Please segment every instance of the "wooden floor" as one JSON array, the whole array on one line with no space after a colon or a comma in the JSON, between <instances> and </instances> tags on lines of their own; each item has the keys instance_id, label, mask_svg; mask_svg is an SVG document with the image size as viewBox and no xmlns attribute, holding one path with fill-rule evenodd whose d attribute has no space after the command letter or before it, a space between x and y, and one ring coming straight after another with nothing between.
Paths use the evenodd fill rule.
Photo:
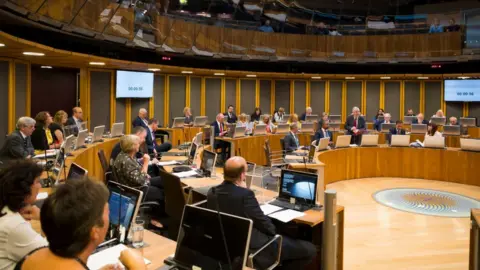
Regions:
<instances>
[{"instance_id":1,"label":"wooden floor","mask_svg":"<svg viewBox=\"0 0 480 270\"><path fill-rule=\"evenodd\" d=\"M452 192L480 199L480 187L435 181L411 179L385 178L370 178L337 182L327 186L327 189L333 189L337 191L337 204L345 206L345 218L344 269L388 270L405 269L419 270L426 269L446 269L459 270L468 269L468 254L470 218L448 218L427 216L402 212L376 203L372 197L373 193L379 190L398 187L426 188Z\"/></svg>"}]
</instances>

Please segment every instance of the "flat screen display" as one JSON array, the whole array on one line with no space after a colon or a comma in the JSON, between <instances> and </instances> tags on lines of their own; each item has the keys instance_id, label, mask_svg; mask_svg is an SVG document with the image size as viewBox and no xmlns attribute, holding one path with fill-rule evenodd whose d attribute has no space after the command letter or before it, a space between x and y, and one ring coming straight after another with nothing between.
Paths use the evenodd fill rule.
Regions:
<instances>
[{"instance_id":1,"label":"flat screen display","mask_svg":"<svg viewBox=\"0 0 480 270\"><path fill-rule=\"evenodd\" d=\"M142 72L122 71L118 70L116 74L116 98L151 98L153 95L154 73Z\"/></svg>"},{"instance_id":2,"label":"flat screen display","mask_svg":"<svg viewBox=\"0 0 480 270\"><path fill-rule=\"evenodd\" d=\"M476 102L480 101L480 80L445 80L444 91L444 100L447 101L472 102Z\"/></svg>"}]
</instances>

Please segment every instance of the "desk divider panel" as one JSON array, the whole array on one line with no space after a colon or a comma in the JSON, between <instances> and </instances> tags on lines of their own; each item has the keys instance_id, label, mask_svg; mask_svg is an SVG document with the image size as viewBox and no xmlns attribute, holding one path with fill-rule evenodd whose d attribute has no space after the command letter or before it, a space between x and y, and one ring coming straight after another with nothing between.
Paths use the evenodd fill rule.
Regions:
<instances>
[{"instance_id":1,"label":"desk divider panel","mask_svg":"<svg viewBox=\"0 0 480 270\"><path fill-rule=\"evenodd\" d=\"M26 107L27 89L28 71L29 65L22 63L15 63L15 119L18 119L20 117L25 116L27 111ZM50 112L53 117L56 112Z\"/></svg>"},{"instance_id":2,"label":"desk divider panel","mask_svg":"<svg viewBox=\"0 0 480 270\"><path fill-rule=\"evenodd\" d=\"M325 112L325 81L311 81L310 92L310 105L312 109L313 114L318 114L320 117L323 112Z\"/></svg>"},{"instance_id":3,"label":"desk divider panel","mask_svg":"<svg viewBox=\"0 0 480 270\"><path fill-rule=\"evenodd\" d=\"M175 117L183 117L183 110L185 106L186 102L186 76L170 76L169 79L169 116L168 120L170 125L172 124Z\"/></svg>"},{"instance_id":4,"label":"desk divider panel","mask_svg":"<svg viewBox=\"0 0 480 270\"><path fill-rule=\"evenodd\" d=\"M206 116L208 116L209 122L215 121L217 113L221 113L221 78L206 78L205 84L206 104L205 109L206 107Z\"/></svg>"},{"instance_id":5,"label":"desk divider panel","mask_svg":"<svg viewBox=\"0 0 480 270\"><path fill-rule=\"evenodd\" d=\"M480 116L480 102L471 102L467 105L469 106L468 116L471 117L476 117L477 119L477 125L478 125L480 121L479 122Z\"/></svg>"},{"instance_id":6,"label":"desk divider panel","mask_svg":"<svg viewBox=\"0 0 480 270\"><path fill-rule=\"evenodd\" d=\"M463 116L463 102L446 102L446 111L445 113L447 118L447 123L449 122L448 118L452 117L453 116L457 118L458 119Z\"/></svg>"},{"instance_id":7,"label":"desk divider panel","mask_svg":"<svg viewBox=\"0 0 480 270\"><path fill-rule=\"evenodd\" d=\"M193 116L201 116L201 77L191 77L190 80L190 106Z\"/></svg>"},{"instance_id":8,"label":"desk divider panel","mask_svg":"<svg viewBox=\"0 0 480 270\"><path fill-rule=\"evenodd\" d=\"M222 111L227 111L227 109L229 105L233 105L235 108L236 102L236 80L234 79L225 79L225 108L222 109Z\"/></svg>"},{"instance_id":9,"label":"desk divider panel","mask_svg":"<svg viewBox=\"0 0 480 270\"><path fill-rule=\"evenodd\" d=\"M330 97L329 101L330 107L330 112L328 112L332 115L342 115L342 100L343 96L342 91L343 85L343 81L330 81L330 92L329 90ZM351 108L347 109L347 114L351 113Z\"/></svg>"},{"instance_id":10,"label":"desk divider panel","mask_svg":"<svg viewBox=\"0 0 480 270\"><path fill-rule=\"evenodd\" d=\"M438 81L439 82L432 82L426 81L425 84L425 110L424 114L426 120L429 120L437 111L438 110L442 108L442 91L441 93L442 82Z\"/></svg>"},{"instance_id":11,"label":"desk divider panel","mask_svg":"<svg viewBox=\"0 0 480 270\"><path fill-rule=\"evenodd\" d=\"M8 104L9 74L9 61L0 61L0 115L4 115L0 119L0 143L2 146L5 140L5 135L8 134L8 119L9 121L8 112Z\"/></svg>"},{"instance_id":12,"label":"desk divider panel","mask_svg":"<svg viewBox=\"0 0 480 270\"><path fill-rule=\"evenodd\" d=\"M361 112L365 114L365 108L362 108L362 82L360 81L347 81L346 83L347 91L347 98L346 102L347 106L346 110L348 116L349 112L350 113L352 108L356 106L360 108Z\"/></svg>"},{"instance_id":13,"label":"desk divider panel","mask_svg":"<svg viewBox=\"0 0 480 270\"><path fill-rule=\"evenodd\" d=\"M275 104L276 108L282 107L286 110L284 111L288 114L292 114L296 112L290 112L290 81L288 80L276 80L275 83Z\"/></svg>"},{"instance_id":14,"label":"desk divider panel","mask_svg":"<svg viewBox=\"0 0 480 270\"><path fill-rule=\"evenodd\" d=\"M385 82L385 112L390 113L391 115L391 120L394 121L401 119L400 112L400 92L401 82L393 81L391 82Z\"/></svg>"},{"instance_id":15,"label":"desk divider panel","mask_svg":"<svg viewBox=\"0 0 480 270\"><path fill-rule=\"evenodd\" d=\"M164 97L165 91L165 76L163 75L155 75L154 78L154 98L153 96L154 102L154 118L156 118L159 122L159 126L163 126L164 124L164 105L165 95ZM118 111L118 106L117 109Z\"/></svg>"},{"instance_id":16,"label":"desk divider panel","mask_svg":"<svg viewBox=\"0 0 480 270\"><path fill-rule=\"evenodd\" d=\"M405 115L406 115L408 111L408 109L413 109L414 114L418 114L420 111L420 94L421 82L417 81L405 81L405 85L404 108Z\"/></svg>"},{"instance_id":17,"label":"desk divider panel","mask_svg":"<svg viewBox=\"0 0 480 270\"><path fill-rule=\"evenodd\" d=\"M269 80L260 80L260 107L262 111L262 113L267 114L272 114L273 117L273 111L271 111L271 101L272 103L271 96L271 83L273 83Z\"/></svg>"},{"instance_id":18,"label":"desk divider panel","mask_svg":"<svg viewBox=\"0 0 480 270\"><path fill-rule=\"evenodd\" d=\"M305 112L306 106L306 81L299 80L295 80L294 83L294 110L299 116Z\"/></svg>"},{"instance_id":19,"label":"desk divider panel","mask_svg":"<svg viewBox=\"0 0 480 270\"><path fill-rule=\"evenodd\" d=\"M381 82L379 81L367 81L366 84L366 111L365 109L366 117L366 121L368 122L372 122L377 113L380 106L380 96Z\"/></svg>"},{"instance_id":20,"label":"desk divider panel","mask_svg":"<svg viewBox=\"0 0 480 270\"><path fill-rule=\"evenodd\" d=\"M115 82L111 82L111 72L99 71L89 71L90 73L89 88L90 86L90 117L89 122L91 132L96 126L105 125L106 129L109 130L111 113L110 107L111 93L111 84Z\"/></svg>"},{"instance_id":21,"label":"desk divider panel","mask_svg":"<svg viewBox=\"0 0 480 270\"><path fill-rule=\"evenodd\" d=\"M255 104L256 80L248 79L241 79L240 82L240 112L245 114L250 115L252 114L255 108Z\"/></svg>"}]
</instances>

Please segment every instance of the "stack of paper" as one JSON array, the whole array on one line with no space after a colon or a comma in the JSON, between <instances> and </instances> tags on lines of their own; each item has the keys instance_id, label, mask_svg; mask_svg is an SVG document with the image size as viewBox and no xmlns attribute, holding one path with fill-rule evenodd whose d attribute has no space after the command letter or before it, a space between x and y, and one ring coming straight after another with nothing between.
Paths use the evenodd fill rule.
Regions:
<instances>
[{"instance_id":1,"label":"stack of paper","mask_svg":"<svg viewBox=\"0 0 480 270\"><path fill-rule=\"evenodd\" d=\"M289 209L286 209L286 210L275 212L269 215L269 217L274 218L278 220L286 223L296 218L301 217L305 215L305 213Z\"/></svg>"},{"instance_id":2,"label":"stack of paper","mask_svg":"<svg viewBox=\"0 0 480 270\"><path fill-rule=\"evenodd\" d=\"M121 252L127 248L125 245L121 244L109 248L101 251L90 256L87 262L87 266L89 269L96 270L101 268L107 265L114 264L119 264L123 266L124 269L124 266L120 263L119 259ZM147 265L151 263L150 261L145 258L144 257L144 261Z\"/></svg>"},{"instance_id":3,"label":"stack of paper","mask_svg":"<svg viewBox=\"0 0 480 270\"><path fill-rule=\"evenodd\" d=\"M183 178L189 177L197 175L197 172L195 170L192 170L183 172L176 173L172 173L178 177Z\"/></svg>"},{"instance_id":4,"label":"stack of paper","mask_svg":"<svg viewBox=\"0 0 480 270\"><path fill-rule=\"evenodd\" d=\"M265 205L261 205L260 207L264 214L264 215L268 215L274 212L276 212L282 210L282 208L280 207L268 204L263 204Z\"/></svg>"},{"instance_id":5,"label":"stack of paper","mask_svg":"<svg viewBox=\"0 0 480 270\"><path fill-rule=\"evenodd\" d=\"M165 161L163 162L158 162L157 165L160 166L164 166L175 165L179 163L176 161Z\"/></svg>"}]
</instances>

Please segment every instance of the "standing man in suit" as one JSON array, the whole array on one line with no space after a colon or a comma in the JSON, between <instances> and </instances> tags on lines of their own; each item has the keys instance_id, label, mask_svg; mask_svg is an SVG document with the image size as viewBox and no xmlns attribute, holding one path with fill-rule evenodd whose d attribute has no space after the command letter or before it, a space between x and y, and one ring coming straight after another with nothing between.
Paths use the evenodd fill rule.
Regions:
<instances>
[{"instance_id":1,"label":"standing man in suit","mask_svg":"<svg viewBox=\"0 0 480 270\"><path fill-rule=\"evenodd\" d=\"M428 121L424 119L424 115L421 113L420 112L417 116L417 118L412 121L412 124L424 124L428 125Z\"/></svg>"},{"instance_id":2,"label":"standing man in suit","mask_svg":"<svg viewBox=\"0 0 480 270\"><path fill-rule=\"evenodd\" d=\"M384 113L384 120L376 121L374 126L375 130L380 131L381 131L381 128L382 124L390 124L392 123L391 119L391 115L388 113Z\"/></svg>"},{"instance_id":3,"label":"standing man in suit","mask_svg":"<svg viewBox=\"0 0 480 270\"><path fill-rule=\"evenodd\" d=\"M262 211L253 191L246 187L246 179L247 165L245 159L241 157L232 157L225 163L224 170L224 179L223 183L209 190L207 196L207 208L214 210L250 219L254 222L251 234L250 248L251 252L257 250L263 246L275 236L276 230L275 226L272 222ZM316 255L316 248L312 243L283 236L282 249L280 260L281 267L278 269L304 269L313 259ZM277 253L274 246L268 246L266 251L260 253L254 262L259 269L264 269L275 263Z\"/></svg>"},{"instance_id":4,"label":"standing man in suit","mask_svg":"<svg viewBox=\"0 0 480 270\"><path fill-rule=\"evenodd\" d=\"M82 108L78 107L74 107L72 110L72 117L68 118L67 123L66 121L66 126L72 127L73 129L73 133L76 137L78 134L79 130L82 130L83 115L83 111Z\"/></svg>"},{"instance_id":5,"label":"standing man in suit","mask_svg":"<svg viewBox=\"0 0 480 270\"><path fill-rule=\"evenodd\" d=\"M318 147L320 139L325 138L329 138L329 144L332 144L333 142L333 136L331 132L331 131L328 130L329 126L329 122L328 121L325 121L321 122L322 126L316 132L314 136L314 141L316 141L316 144Z\"/></svg>"},{"instance_id":6,"label":"standing man in suit","mask_svg":"<svg viewBox=\"0 0 480 270\"><path fill-rule=\"evenodd\" d=\"M155 132L157 131L158 127L158 120L157 120L153 118L146 123L148 124L146 130L147 130L147 134L145 142L147 146L148 152L149 154L153 154L157 157L158 153L167 152L172 149L172 144L169 142L163 143L159 145L157 144L155 136Z\"/></svg>"},{"instance_id":7,"label":"standing man in suit","mask_svg":"<svg viewBox=\"0 0 480 270\"><path fill-rule=\"evenodd\" d=\"M312 109L311 107L307 107L305 113L302 114L299 120L301 121L305 121L306 120L306 116L308 116L312 115Z\"/></svg>"},{"instance_id":8,"label":"standing man in suit","mask_svg":"<svg viewBox=\"0 0 480 270\"><path fill-rule=\"evenodd\" d=\"M145 128L146 129L148 129L148 112L145 108L141 108L138 113L138 116L134 119L132 123L133 127L134 128L138 126L141 126Z\"/></svg>"},{"instance_id":9,"label":"standing man in suit","mask_svg":"<svg viewBox=\"0 0 480 270\"><path fill-rule=\"evenodd\" d=\"M357 107L353 107L352 112L352 114L347 117L345 125L345 129L347 130L347 135L352 135L352 139L351 143L360 145L361 141L361 136L366 127L365 119L364 118L360 116L360 109Z\"/></svg>"},{"instance_id":10,"label":"standing man in suit","mask_svg":"<svg viewBox=\"0 0 480 270\"><path fill-rule=\"evenodd\" d=\"M30 137L35 129L36 121L29 117L21 117L17 122L16 127L17 129L7 136L6 140L3 146L0 150L0 161L6 163L12 160L30 158L34 156L34 148L31 141Z\"/></svg>"},{"instance_id":11,"label":"standing man in suit","mask_svg":"<svg viewBox=\"0 0 480 270\"><path fill-rule=\"evenodd\" d=\"M297 124L294 123L290 125L290 132L285 136L284 141L284 149L286 152L287 153L291 153L295 151L300 147L299 142L299 140L297 136L298 128Z\"/></svg>"},{"instance_id":12,"label":"standing man in suit","mask_svg":"<svg viewBox=\"0 0 480 270\"><path fill-rule=\"evenodd\" d=\"M233 105L229 105L227 111L224 115L226 118L227 116L227 123L233 124L237 122L237 117L234 112L234 107Z\"/></svg>"},{"instance_id":13,"label":"standing man in suit","mask_svg":"<svg viewBox=\"0 0 480 270\"><path fill-rule=\"evenodd\" d=\"M211 124L214 128L214 137L222 137L224 136L229 132L224 124L225 115L224 115L220 113L216 116L216 121ZM221 140L216 140L215 138L214 147L216 149L222 148L222 151L221 155L223 163L225 160L226 162L227 156L229 156L229 143L225 141ZM230 105L229 108L230 109L231 106L233 111L233 106Z\"/></svg>"}]
</instances>

